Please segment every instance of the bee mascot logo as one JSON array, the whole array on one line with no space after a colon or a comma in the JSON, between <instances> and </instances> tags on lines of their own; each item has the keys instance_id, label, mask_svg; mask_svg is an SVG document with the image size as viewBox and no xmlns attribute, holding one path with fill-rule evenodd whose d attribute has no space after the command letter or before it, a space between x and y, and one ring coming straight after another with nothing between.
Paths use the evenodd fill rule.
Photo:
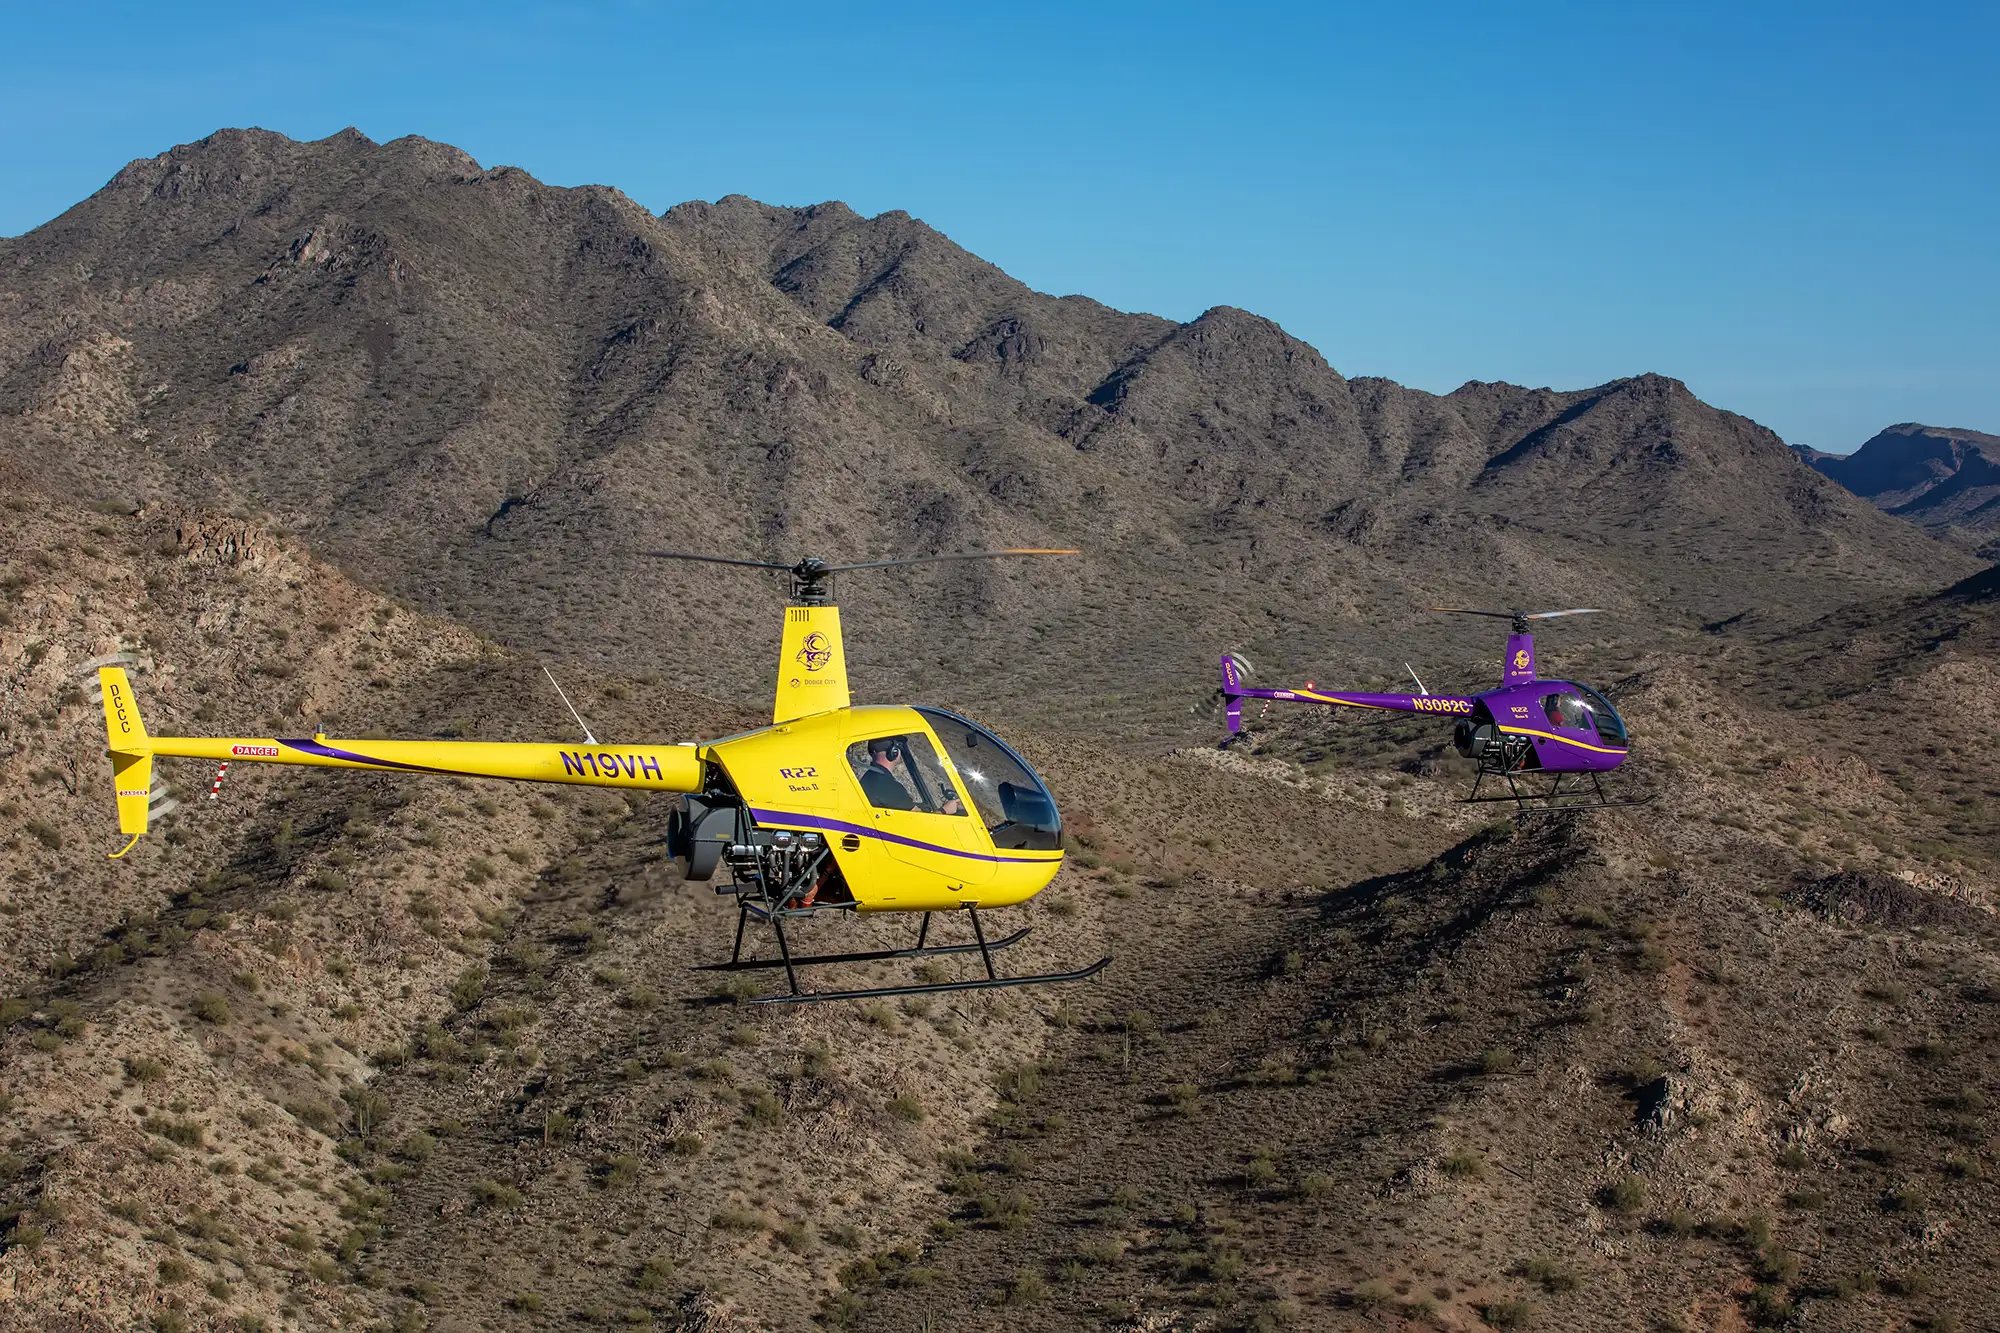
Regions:
<instances>
[{"instance_id":1,"label":"bee mascot logo","mask_svg":"<svg viewBox=\"0 0 2000 1333\"><path fill-rule=\"evenodd\" d=\"M806 635L796 656L796 660L802 664L808 672L817 672L824 668L831 659L832 653L826 635L821 632L815 631Z\"/></svg>"},{"instance_id":2,"label":"bee mascot logo","mask_svg":"<svg viewBox=\"0 0 2000 1333\"><path fill-rule=\"evenodd\" d=\"M1525 670L1529 667L1530 656L1527 650L1523 649L1515 652L1513 661L1516 670Z\"/></svg>"}]
</instances>

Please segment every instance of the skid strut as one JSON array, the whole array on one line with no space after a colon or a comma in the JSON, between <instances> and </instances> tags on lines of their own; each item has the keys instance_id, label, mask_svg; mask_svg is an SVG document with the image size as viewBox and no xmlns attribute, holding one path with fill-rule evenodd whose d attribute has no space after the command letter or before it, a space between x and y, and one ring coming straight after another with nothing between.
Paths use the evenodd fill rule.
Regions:
<instances>
[{"instance_id":1,"label":"skid strut","mask_svg":"<svg viewBox=\"0 0 2000 1333\"><path fill-rule=\"evenodd\" d=\"M1000 976L994 966L992 952L1018 944L1030 931L1025 927L997 940L987 941L977 907L965 907L973 925L974 943L927 945L930 912L924 912L916 945L909 948L846 953L796 956L791 953L780 914L739 901L739 919L736 943L730 962L700 966L693 970L738 971L785 968L789 993L752 998L752 1002L786 1004L903 996L1077 981L1093 976L1112 960L1108 957L1077 971L1012 977ZM963 981L815 992L801 990L796 969L810 966L933 957L978 952L986 977ZM742 940L747 921L754 915L770 923L780 951L779 958L744 959L741 954Z\"/></svg>"},{"instance_id":2,"label":"skid strut","mask_svg":"<svg viewBox=\"0 0 2000 1333\"><path fill-rule=\"evenodd\" d=\"M1519 815L1559 813L1564 811L1631 807L1650 804L1651 796L1639 800L1617 801L1610 800L1596 772L1587 773L1593 790L1586 792L1580 785L1565 792L1564 783L1569 774L1556 772L1547 791L1523 790L1516 780L1517 770L1502 766L1489 767L1483 764L1471 794L1460 803L1515 803ZM1480 796L1481 784L1489 774L1496 774L1506 783L1508 794Z\"/></svg>"}]
</instances>

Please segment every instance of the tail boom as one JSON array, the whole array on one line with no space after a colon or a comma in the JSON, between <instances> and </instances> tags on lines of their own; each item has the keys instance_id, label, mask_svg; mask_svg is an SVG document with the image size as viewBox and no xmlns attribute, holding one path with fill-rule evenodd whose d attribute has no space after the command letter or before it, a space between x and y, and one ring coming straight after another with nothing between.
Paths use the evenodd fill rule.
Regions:
<instances>
[{"instance_id":1,"label":"tail boom","mask_svg":"<svg viewBox=\"0 0 2000 1333\"><path fill-rule=\"evenodd\" d=\"M250 762L385 772L401 772L685 793L703 790L706 763L697 745L623 745L393 740L331 740L327 738L163 737L150 735L140 717L129 679L122 668L106 667L99 671L120 831L135 838L147 832L155 757L202 759L227 763Z\"/></svg>"},{"instance_id":2,"label":"tail boom","mask_svg":"<svg viewBox=\"0 0 2000 1333\"><path fill-rule=\"evenodd\" d=\"M695 745L569 745L538 743L331 739L318 735L310 738L153 738L153 754L229 762L253 762L641 789L674 792L699 792L703 785L703 762Z\"/></svg>"},{"instance_id":3,"label":"tail boom","mask_svg":"<svg viewBox=\"0 0 2000 1333\"><path fill-rule=\"evenodd\" d=\"M1345 692L1335 693L1309 688L1281 689L1247 689L1240 690L1240 697L1446 716L1468 716L1474 711L1474 699L1457 696Z\"/></svg>"}]
</instances>

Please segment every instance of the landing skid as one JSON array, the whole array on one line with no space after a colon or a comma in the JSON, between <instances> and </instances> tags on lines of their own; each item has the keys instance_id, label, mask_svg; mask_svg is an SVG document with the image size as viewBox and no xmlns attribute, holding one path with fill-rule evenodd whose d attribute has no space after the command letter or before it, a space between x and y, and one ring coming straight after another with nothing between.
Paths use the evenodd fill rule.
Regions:
<instances>
[{"instance_id":1,"label":"landing skid","mask_svg":"<svg viewBox=\"0 0 2000 1333\"><path fill-rule=\"evenodd\" d=\"M783 916L739 901L739 920L735 947L730 962L698 966L694 970L726 972L784 968L790 991L785 994L752 997L751 1004L797 1004L931 994L1077 981L1092 977L1112 961L1108 956L1078 971L1013 977L998 976L991 954L1020 942L1030 931L1025 927L996 941L986 940L976 906L966 908L976 934L974 943L931 946L926 944L931 912L924 913L916 945L910 948L836 954L793 956L784 930ZM800 988L796 969L810 966L956 955L977 952L987 973L984 979L834 991L805 991ZM770 923L781 954L777 959L744 959L741 954L745 926L753 915Z\"/></svg>"},{"instance_id":2,"label":"landing skid","mask_svg":"<svg viewBox=\"0 0 2000 1333\"><path fill-rule=\"evenodd\" d=\"M1605 792L1596 772L1588 773L1592 790L1586 791L1580 785L1565 792L1563 783L1574 774L1556 773L1548 789L1544 791L1523 790L1514 771L1483 768L1470 795L1460 801L1465 804L1494 803L1515 803L1519 815L1546 814L1568 811L1634 807L1650 804L1653 798L1649 797L1638 800L1612 801ZM1489 774L1497 775L1507 786L1508 794L1480 796L1480 788Z\"/></svg>"}]
</instances>

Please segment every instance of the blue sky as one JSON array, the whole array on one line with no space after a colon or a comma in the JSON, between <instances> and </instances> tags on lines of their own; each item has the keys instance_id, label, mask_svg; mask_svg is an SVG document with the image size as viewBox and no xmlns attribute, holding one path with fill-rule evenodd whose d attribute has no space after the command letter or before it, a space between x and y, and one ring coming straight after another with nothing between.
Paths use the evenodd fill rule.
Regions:
<instances>
[{"instance_id":1,"label":"blue sky","mask_svg":"<svg viewBox=\"0 0 2000 1333\"><path fill-rule=\"evenodd\" d=\"M127 161L235 124L315 139L351 124L378 140L419 133L558 184L612 183L651 208L736 192L787 205L838 198L865 212L906 209L1036 287L1186 320L1219 303L1273 317L1350 375L1382 375L1438 392L1473 378L1575 388L1650 369L1804 444L1847 451L1885 424L1906 420L2000 431L2000 25L1991 5L1343 5L710 3L474 4L8 6L0 69L0 235L30 230L97 188Z\"/></svg>"}]
</instances>

